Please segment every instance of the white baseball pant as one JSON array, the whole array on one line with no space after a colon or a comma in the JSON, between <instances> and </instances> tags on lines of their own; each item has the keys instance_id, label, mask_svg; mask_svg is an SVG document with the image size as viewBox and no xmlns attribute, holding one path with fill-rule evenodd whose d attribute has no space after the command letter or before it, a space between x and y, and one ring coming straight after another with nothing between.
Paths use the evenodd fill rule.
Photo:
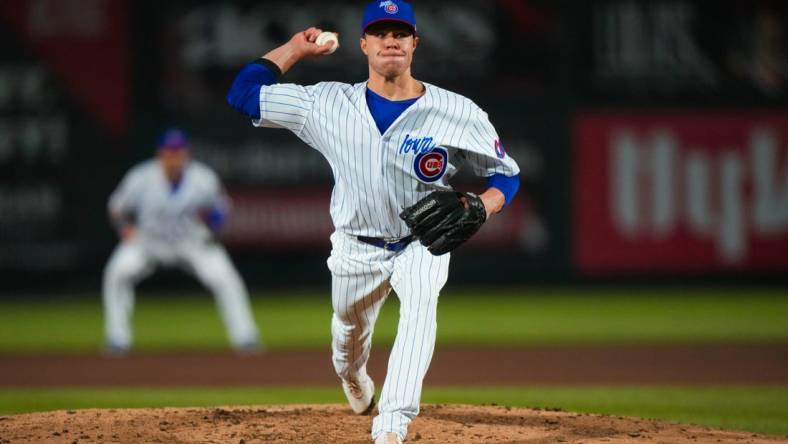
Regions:
<instances>
[{"instance_id":1,"label":"white baseball pant","mask_svg":"<svg viewBox=\"0 0 788 444\"><path fill-rule=\"evenodd\" d=\"M194 274L213 294L231 343L237 349L257 343L258 333L252 314L247 290L225 250L220 244L211 242L184 242L164 248L136 239L121 242L114 251L105 269L103 283L103 295L105 322L105 336L108 344L123 348L130 348L132 341L132 332L131 321L135 299L134 288L138 282L153 273L158 265L182 265L188 271Z\"/></svg>"},{"instance_id":2,"label":"white baseball pant","mask_svg":"<svg viewBox=\"0 0 788 444\"><path fill-rule=\"evenodd\" d=\"M332 273L332 341L333 363L337 374L343 379L354 379L354 375L366 373L366 364L369 358L374 325L381 308L391 290L395 291L400 301L400 314L395 342L389 358L387 373L378 404L379 414L373 419L372 436L374 440L381 433L394 432L404 439L409 424L418 413L423 381L433 354L437 325L436 315L439 292L447 281L450 255L434 256L416 240L399 252L394 252L362 242L352 236L337 232L331 236L333 249L327 265Z\"/></svg>"}]
</instances>

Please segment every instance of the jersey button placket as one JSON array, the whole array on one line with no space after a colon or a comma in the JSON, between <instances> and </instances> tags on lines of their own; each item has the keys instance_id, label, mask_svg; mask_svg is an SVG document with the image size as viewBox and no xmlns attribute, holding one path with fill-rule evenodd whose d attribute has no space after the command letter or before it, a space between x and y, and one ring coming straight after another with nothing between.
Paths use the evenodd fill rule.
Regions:
<instances>
[{"instance_id":1,"label":"jersey button placket","mask_svg":"<svg viewBox=\"0 0 788 444\"><path fill-rule=\"evenodd\" d=\"M379 157L381 176L378 186L380 187L379 194L386 201L386 211L390 214L393 209L390 206L391 202L390 202L388 190L389 186L388 182L387 165L390 154L387 149L391 136L387 134L381 135L381 137L378 149L380 153Z\"/></svg>"}]
</instances>

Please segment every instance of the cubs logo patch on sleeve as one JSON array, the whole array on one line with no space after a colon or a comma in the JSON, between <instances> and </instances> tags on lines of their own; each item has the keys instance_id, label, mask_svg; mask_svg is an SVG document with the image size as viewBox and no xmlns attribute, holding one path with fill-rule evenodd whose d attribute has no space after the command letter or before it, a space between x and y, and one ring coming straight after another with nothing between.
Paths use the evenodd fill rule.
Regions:
<instances>
[{"instance_id":1,"label":"cubs logo patch on sleeve","mask_svg":"<svg viewBox=\"0 0 788 444\"><path fill-rule=\"evenodd\" d=\"M499 140L495 140L494 145L495 152L497 157L501 159L505 158L506 154L506 153L505 149L502 143L499 138Z\"/></svg>"},{"instance_id":2,"label":"cubs logo patch on sleeve","mask_svg":"<svg viewBox=\"0 0 788 444\"><path fill-rule=\"evenodd\" d=\"M444 148L436 147L429 151L421 153L416 156L414 160L414 170L416 175L422 182L431 183L438 181L445 174L448 164L448 153Z\"/></svg>"}]
</instances>

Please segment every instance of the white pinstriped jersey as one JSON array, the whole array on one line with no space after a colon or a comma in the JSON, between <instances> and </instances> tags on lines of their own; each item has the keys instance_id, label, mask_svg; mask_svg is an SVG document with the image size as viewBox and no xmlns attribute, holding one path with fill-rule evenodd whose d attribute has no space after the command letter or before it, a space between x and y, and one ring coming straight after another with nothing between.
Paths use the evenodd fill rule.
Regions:
<instances>
[{"instance_id":1,"label":"white pinstriped jersey","mask_svg":"<svg viewBox=\"0 0 788 444\"><path fill-rule=\"evenodd\" d=\"M161 166L157 160L153 159L138 164L129 171L109 199L109 210L114 213L131 214L136 215L136 227L142 239L155 242L175 242L187 240L202 240L210 233L200 218L201 213L215 207L226 208L228 202L216 173L204 164L193 160L188 162L184 169L180 185L174 191Z\"/></svg>"},{"instance_id":2,"label":"white pinstriped jersey","mask_svg":"<svg viewBox=\"0 0 788 444\"><path fill-rule=\"evenodd\" d=\"M309 86L278 84L262 87L260 94L261 119L253 122L257 126L289 129L305 142L323 154L330 164L335 180L331 201L331 215L336 229L347 234L393 239L409 235L408 227L398 216L401 211L437 189L450 189L449 181L461 167L468 166L478 176L488 177L497 174L513 176L519 173L519 166L506 153L486 113L470 100L462 96L426 83L426 93L399 116L382 136L369 110L366 101L366 82L353 85L334 82L325 82Z\"/></svg>"}]
</instances>

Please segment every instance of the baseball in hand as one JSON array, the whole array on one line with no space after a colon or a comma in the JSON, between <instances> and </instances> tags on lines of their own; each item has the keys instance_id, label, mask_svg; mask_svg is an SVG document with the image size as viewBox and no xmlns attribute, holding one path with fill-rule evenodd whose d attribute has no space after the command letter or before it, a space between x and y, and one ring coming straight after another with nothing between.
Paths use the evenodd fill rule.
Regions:
<instances>
[{"instance_id":1,"label":"baseball in hand","mask_svg":"<svg viewBox=\"0 0 788 444\"><path fill-rule=\"evenodd\" d=\"M315 42L318 46L323 46L327 42L333 42L330 51L325 54L330 54L336 51L339 46L338 38L336 33L330 32L321 32L318 36Z\"/></svg>"}]
</instances>

